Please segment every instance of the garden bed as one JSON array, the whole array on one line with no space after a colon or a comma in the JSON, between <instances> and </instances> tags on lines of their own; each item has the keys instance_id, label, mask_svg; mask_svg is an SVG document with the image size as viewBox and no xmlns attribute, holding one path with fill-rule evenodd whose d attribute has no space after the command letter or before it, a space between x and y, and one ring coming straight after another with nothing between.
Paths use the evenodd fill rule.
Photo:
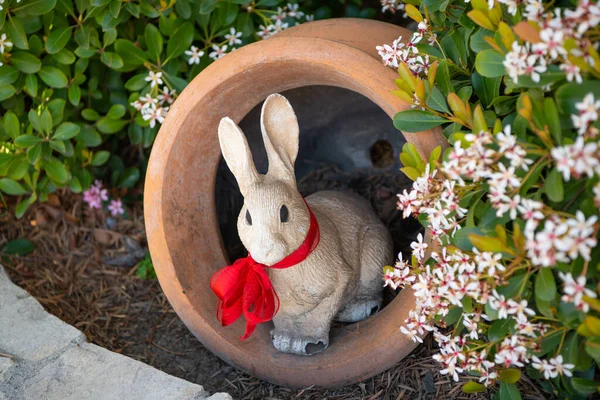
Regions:
<instances>
[{"instance_id":1,"label":"garden bed","mask_svg":"<svg viewBox=\"0 0 600 400\"><path fill-rule=\"evenodd\" d=\"M0 248L8 239L27 238L36 245L36 251L24 257L5 256L2 261L13 281L36 297L48 311L83 331L91 342L149 364L165 372L202 385L210 392L225 391L237 399L290 399L295 398L364 399L449 399L470 398L460 390L461 384L439 374L439 365L430 358L435 351L429 340L392 369L361 383L336 390L313 388L294 390L281 387L259 380L227 364L208 351L187 329L169 305L156 279L141 279L136 274L139 266L127 267L109 266L102 263L102 256L111 257L112 261L126 259L130 252L126 251L125 238L131 238L143 244L145 239L142 212L139 203L129 210L130 219L119 221L111 230L101 221L104 215L88 212L80 197L62 192L48 204L36 206L22 220L16 220L11 213L3 212L0 236ZM330 185L343 185L340 175L349 178L345 184L353 187L353 181L364 196L384 196L376 210L388 224L400 216L393 206L394 199L391 183L402 178L398 173L368 185L369 177L352 177L331 168L323 168L313 173L326 183L328 174L339 178L329 180ZM527 398L546 398L527 384L523 391L533 396Z\"/></svg>"}]
</instances>

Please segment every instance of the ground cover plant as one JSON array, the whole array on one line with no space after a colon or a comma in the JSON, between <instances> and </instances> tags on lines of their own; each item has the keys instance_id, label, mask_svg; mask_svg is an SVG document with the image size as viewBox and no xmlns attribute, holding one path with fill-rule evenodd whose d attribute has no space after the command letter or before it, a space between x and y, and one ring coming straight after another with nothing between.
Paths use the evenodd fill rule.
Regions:
<instances>
[{"instance_id":1,"label":"ground cover plant","mask_svg":"<svg viewBox=\"0 0 600 400\"><path fill-rule=\"evenodd\" d=\"M120 198L141 181L150 149L170 106L189 81L211 63L243 45L269 37L284 29L307 21L335 16L374 17L376 9L362 6L362 1L341 1L223 0L155 0L123 1L109 0L0 0L0 158L0 195L21 196L15 210L18 218L37 200L44 201L58 188L66 187L74 193L86 192L86 200L91 208L107 208L115 216L125 212Z\"/></svg>"},{"instance_id":2,"label":"ground cover plant","mask_svg":"<svg viewBox=\"0 0 600 400\"><path fill-rule=\"evenodd\" d=\"M599 393L600 303L597 297L600 272L600 250L598 244L600 193L600 120L600 58L598 51L600 8L595 1L481 0L416 0L406 2L382 1L383 9L405 13L418 23L418 30L409 38L402 38L377 48L384 62L399 71L396 94L414 107L395 116L395 127L408 133L441 126L449 145L443 152L440 146L425 161L410 144L405 146L401 155L404 173L415 181L412 188L398 195L398 206L405 216L418 218L429 231L412 244L412 254L400 254L395 266L385 268L385 284L394 287L412 287L418 303L400 330L417 342L430 331L441 349L434 358L442 365L442 372L456 380L463 375L471 378L462 388L467 393L490 391L497 399L521 399L517 383L522 379L533 379L548 392L560 398L584 398Z\"/></svg>"}]
</instances>

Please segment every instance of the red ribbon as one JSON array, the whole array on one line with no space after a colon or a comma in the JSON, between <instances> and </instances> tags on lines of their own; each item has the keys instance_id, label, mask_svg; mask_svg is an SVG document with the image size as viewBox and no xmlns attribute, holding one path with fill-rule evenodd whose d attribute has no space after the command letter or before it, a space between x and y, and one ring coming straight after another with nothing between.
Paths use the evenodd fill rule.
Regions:
<instances>
[{"instance_id":1,"label":"red ribbon","mask_svg":"<svg viewBox=\"0 0 600 400\"><path fill-rule=\"evenodd\" d=\"M266 271L265 267L280 269L289 268L305 260L318 244L320 237L319 227L316 219L307 203L310 219L310 226L306 237L301 245L293 252L272 266L266 266L255 261L250 254L246 258L238 259L234 264L225 267L215 273L210 280L210 286L220 300L217 309L217 317L223 326L227 326L233 323L243 314L246 320L246 332L240 339L244 340L252 334L259 323L267 322L273 318L279 309L279 299Z\"/></svg>"}]
</instances>

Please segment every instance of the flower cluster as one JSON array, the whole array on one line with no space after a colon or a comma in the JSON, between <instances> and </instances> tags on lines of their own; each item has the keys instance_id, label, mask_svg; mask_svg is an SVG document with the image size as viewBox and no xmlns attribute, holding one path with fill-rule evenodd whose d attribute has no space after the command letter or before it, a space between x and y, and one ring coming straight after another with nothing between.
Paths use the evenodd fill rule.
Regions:
<instances>
[{"instance_id":1,"label":"flower cluster","mask_svg":"<svg viewBox=\"0 0 600 400\"><path fill-rule=\"evenodd\" d=\"M564 72L568 81L582 82L581 72L583 68L594 67L595 59L589 55L593 45L589 40L588 33L596 29L600 21L600 7L588 0L580 1L574 10L565 10L557 9L545 11L543 3L538 0L527 0L523 2L512 0L498 0L499 3L507 5L509 14L516 15L519 9L523 9L523 14L530 21L539 25L540 31L533 37L528 37L524 44L514 40L511 50L506 54L504 65L509 76L513 79L514 83L518 83L521 76L528 76L535 82L540 82L540 74L547 71L550 65L555 64ZM490 0L490 9L494 4L494 0Z\"/></svg>"},{"instance_id":2,"label":"flower cluster","mask_svg":"<svg viewBox=\"0 0 600 400\"><path fill-rule=\"evenodd\" d=\"M5 49L10 48L12 48L13 44L8 38L6 34L4 32L0 37L0 55L2 55L5 53ZM2 66L4 62L0 61L0 66ZM2 9L0 5L0 10Z\"/></svg>"},{"instance_id":3,"label":"flower cluster","mask_svg":"<svg viewBox=\"0 0 600 400\"><path fill-rule=\"evenodd\" d=\"M109 195L107 189L104 188L102 182L97 179L91 187L83 193L83 200L87 203L90 208L95 209L103 209L103 204L109 200ZM121 215L125 213L122 203L121 199L111 199L107 207L107 208L111 213L112 216L116 216Z\"/></svg>"},{"instance_id":4,"label":"flower cluster","mask_svg":"<svg viewBox=\"0 0 600 400\"><path fill-rule=\"evenodd\" d=\"M424 38L430 42L435 41L436 34L432 33L426 19L418 24L418 30L413 34L408 42L403 41L401 36L399 37L390 44L386 44L375 47L381 57L385 65L396 68L402 63L406 64L415 76L427 76L430 65L429 55L419 53L417 46Z\"/></svg>"},{"instance_id":5,"label":"flower cluster","mask_svg":"<svg viewBox=\"0 0 600 400\"><path fill-rule=\"evenodd\" d=\"M404 12L405 8L405 7L404 3L400 0L381 0L381 6L382 6L381 10L383 13L388 12L394 14L399 11ZM404 18L407 15L403 14Z\"/></svg>"},{"instance_id":6,"label":"flower cluster","mask_svg":"<svg viewBox=\"0 0 600 400\"><path fill-rule=\"evenodd\" d=\"M315 18L311 15L307 15L303 12L299 10L299 4L295 3L288 3L286 6L277 8L277 12L271 15L270 19L265 19L265 23L259 26L259 30L255 33L264 40L290 27L292 25L290 24L297 25L302 22L310 22Z\"/></svg>"},{"instance_id":7,"label":"flower cluster","mask_svg":"<svg viewBox=\"0 0 600 400\"><path fill-rule=\"evenodd\" d=\"M174 101L177 95L175 89L171 89L167 86L164 86L160 92L158 86L163 84L162 77L162 72L156 72L150 71L148 76L145 80L151 83L151 92L139 97L137 100L131 103L132 107L141 112L142 117L144 121L149 121L149 126L153 129L158 121L161 125L166 116L170 106Z\"/></svg>"},{"instance_id":8,"label":"flower cluster","mask_svg":"<svg viewBox=\"0 0 600 400\"><path fill-rule=\"evenodd\" d=\"M588 357L600 360L595 345L600 342L598 286L600 183L600 95L597 78L600 74L600 57L591 38L599 37L597 4L582 0L572 9L549 10L539 1L475 1L467 6L465 12L479 27L474 34L461 23L434 28L440 37L435 37L416 5L406 5L405 11L422 27L411 42L427 40L437 53L424 46L414 48L400 41L377 47L384 64L399 69L396 95L414 107L396 114L393 122L400 131L415 132L442 125L450 146L444 151L438 146L425 161L415 146L407 142L401 154L402 171L415 182L398 195L397 205L404 218L417 218L428 231L411 244L412 255L400 254L395 265L384 267L384 285L393 289L410 288L415 297L415 306L399 330L417 343L430 331L441 349L434 357L442 366L441 372L458 381L461 374L473 377L465 391L481 391L501 380L500 397L505 399L523 369L534 379L556 379L546 385L559 393L577 384L578 374L586 369L579 361ZM476 55L463 56L454 47L467 37ZM424 70L415 67L412 57L430 55L433 62ZM438 21L448 13L430 10L426 17ZM575 355L572 349L585 342L585 355ZM507 15L515 15L514 28L501 19ZM524 13L536 25L520 20Z\"/></svg>"}]
</instances>

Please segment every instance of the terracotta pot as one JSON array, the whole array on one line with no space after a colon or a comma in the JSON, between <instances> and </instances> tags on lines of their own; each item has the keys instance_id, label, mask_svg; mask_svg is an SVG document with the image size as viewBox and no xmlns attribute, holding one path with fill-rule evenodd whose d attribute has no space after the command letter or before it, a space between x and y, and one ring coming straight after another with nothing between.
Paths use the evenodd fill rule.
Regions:
<instances>
[{"instance_id":1,"label":"terracotta pot","mask_svg":"<svg viewBox=\"0 0 600 400\"><path fill-rule=\"evenodd\" d=\"M417 346L400 333L399 327L415 304L411 291L402 291L391 304L370 319L331 331L330 347L312 358L278 353L270 342L270 324L261 324L251 338L243 342L239 338L245 328L242 320L227 328L221 327L215 315L217 300L209 287L209 280L213 273L228 263L218 227L214 191L217 166L221 156L217 138L217 127L221 117L228 116L238 122L255 106L270 94L308 85L331 85L351 89L371 99L391 117L410 106L389 92L395 89L396 72L382 65L374 46L390 42L401 35L407 39L411 34L403 28L375 21L354 19L340 19L308 23L285 31L268 40L243 47L212 64L194 79L176 101L162 126L152 151L145 186L145 221L151 254L161 286L175 310L189 328L204 345L224 360L258 377L284 386L301 387L314 385L332 387L358 382L389 368L411 352ZM406 136L407 141L413 143L423 157L444 140L439 129Z\"/></svg>"}]
</instances>

